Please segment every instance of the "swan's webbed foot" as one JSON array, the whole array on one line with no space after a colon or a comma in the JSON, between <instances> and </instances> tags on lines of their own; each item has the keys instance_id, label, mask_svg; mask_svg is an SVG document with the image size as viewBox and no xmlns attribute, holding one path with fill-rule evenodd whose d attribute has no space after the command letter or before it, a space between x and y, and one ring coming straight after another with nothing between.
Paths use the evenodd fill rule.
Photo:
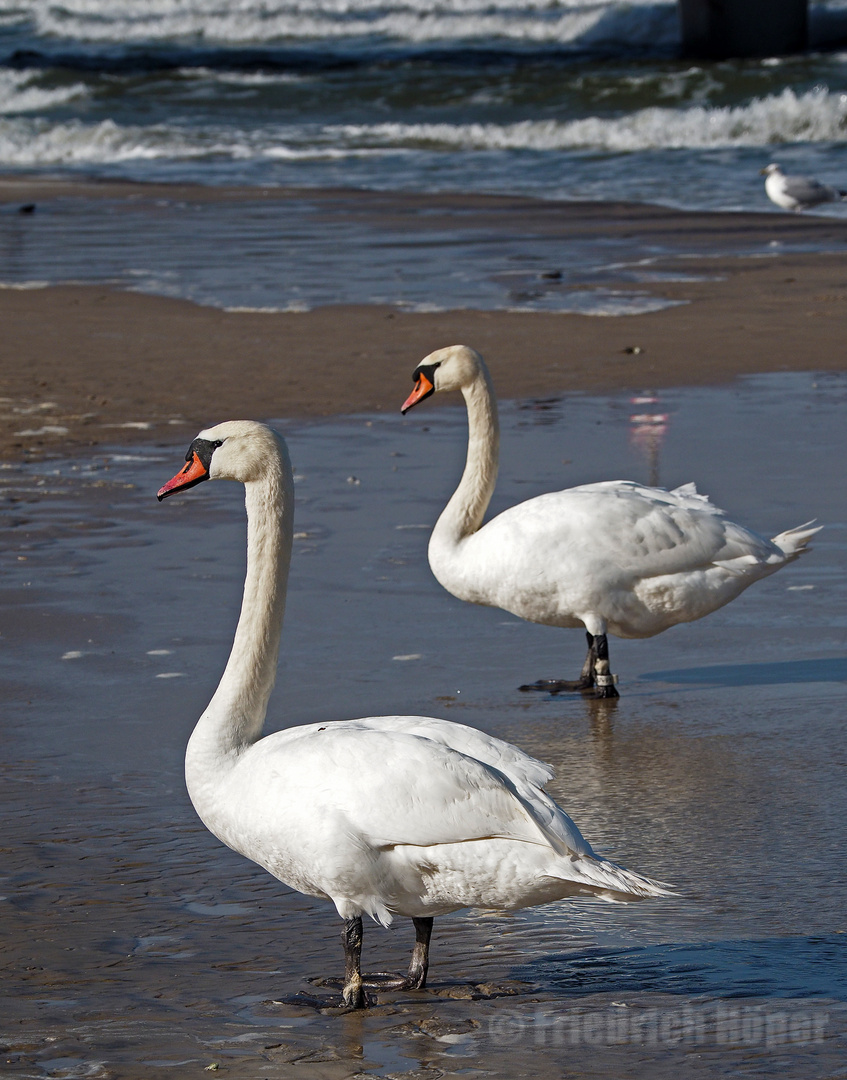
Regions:
<instances>
[{"instance_id":1,"label":"swan's webbed foot","mask_svg":"<svg viewBox=\"0 0 847 1080\"><path fill-rule=\"evenodd\" d=\"M605 634L594 635L587 631L588 651L579 680L569 680L543 679L530 684L524 684L519 687L519 691L542 691L554 695L561 692L578 692L586 694L593 692L594 698L618 698L619 694L615 686L618 677L610 673L609 667L607 638Z\"/></svg>"},{"instance_id":2,"label":"swan's webbed foot","mask_svg":"<svg viewBox=\"0 0 847 1080\"><path fill-rule=\"evenodd\" d=\"M352 979L346 979L342 991L342 999L345 1006L351 1009L357 1009L366 1008L369 1003L364 987L364 982L360 974L357 973Z\"/></svg>"},{"instance_id":3,"label":"swan's webbed foot","mask_svg":"<svg viewBox=\"0 0 847 1080\"><path fill-rule=\"evenodd\" d=\"M578 680L546 679L542 679L530 684L523 684L519 687L519 691L536 691L547 692L554 695L561 692L590 692L594 687L593 679L586 679L582 677Z\"/></svg>"},{"instance_id":4,"label":"swan's webbed foot","mask_svg":"<svg viewBox=\"0 0 847 1080\"><path fill-rule=\"evenodd\" d=\"M342 992L324 995L300 992L294 995L280 999L274 1003L312 1008L321 1011L327 1009L339 1010L344 1012L366 1007L376 1002L373 998L362 996L360 1004L349 1004ZM324 979L316 979L316 984L322 986L337 986L341 991L342 987L342 980ZM357 1000L352 996L350 1000Z\"/></svg>"},{"instance_id":5,"label":"swan's webbed foot","mask_svg":"<svg viewBox=\"0 0 847 1080\"><path fill-rule=\"evenodd\" d=\"M423 988L423 984L410 976L397 973L384 972L363 973L362 978L363 986L368 989L379 991L400 991Z\"/></svg>"}]
</instances>

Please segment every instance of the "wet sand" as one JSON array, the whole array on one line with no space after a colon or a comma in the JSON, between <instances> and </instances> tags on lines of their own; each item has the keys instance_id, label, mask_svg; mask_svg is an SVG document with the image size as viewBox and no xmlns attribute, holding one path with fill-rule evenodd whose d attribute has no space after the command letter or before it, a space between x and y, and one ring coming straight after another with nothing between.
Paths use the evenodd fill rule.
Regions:
<instances>
[{"instance_id":1,"label":"wet sand","mask_svg":"<svg viewBox=\"0 0 847 1080\"><path fill-rule=\"evenodd\" d=\"M241 1079L586 1077L670 1080L682 1072L805 1080L831 1077L844 1059L847 1019L842 939L845 790L842 745L845 668L844 300L843 256L818 252L751 259L731 253L739 230L821 244L840 224L768 215L681 215L649 208L620 208L614 229L691 230L709 256L707 280L653 283L653 291L686 304L633 318L463 312L406 315L390 308L327 308L300 314L240 314L95 286L0 291L3 427L0 638L3 972L0 1073L17 1077L161 1078L218 1072ZM506 917L469 912L438 920L427 992L386 996L364 1015L342 1017L277 1002L341 967L338 919L328 905L296 895L224 848L196 821L181 776L184 745L226 662L243 581L243 500L235 485L209 485L159 506L153 497L200 426L234 414L279 419L298 475L295 548L280 673L267 727L393 711L446 716L510 739L557 768L551 790L602 854L679 886L679 898L623 907L577 901ZM466 437L463 409L433 399L404 419L397 414L415 364L430 349L459 340L478 346L489 359L503 405L503 464L493 511L544 490L621 475L671 486L691 480L746 524L770 535L816 515L826 526L809 555L708 618L646 642L612 642L623 697L616 704L517 694L520 682L578 670L583 638L454 601L431 578L424 555L429 530L459 475ZM366 927L366 962L372 969L405 965L410 933ZM535 227L608 229L597 209L559 221L554 208L519 205L504 213L540 215ZM651 390L650 422L627 390ZM29 201L8 183L3 198Z\"/></svg>"},{"instance_id":2,"label":"wet sand","mask_svg":"<svg viewBox=\"0 0 847 1080\"><path fill-rule=\"evenodd\" d=\"M183 301L93 286L0 290L0 393L3 409L0 454L7 458L54 453L121 440L129 443L170 437L226 417L310 417L394 410L406 394L413 365L431 349L462 341L485 353L501 398L516 399L536 395L724 383L741 374L784 371L844 370L843 317L847 295L847 223L805 216L762 214L693 214L647 206L549 203L498 197L420 196L316 192L309 196L338 215L365 215L389 228L432 228L460 218L497 235L511 232L636 238L646 251L681 242L696 259L664 257L650 263L654 274L697 275L701 280L655 280L639 285L640 291L681 304L653 313L614 317L497 311L406 313L389 306L330 306L303 313L228 312ZM11 211L18 202L60 197L154 199L157 193L194 200L247 198L245 190L159 189L117 184L66 185L5 180L0 186L0 198ZM738 257L738 248L753 245L775 253L760 257ZM284 200L293 193L269 190L266 198ZM427 209L423 219L410 217L410 207Z\"/></svg>"},{"instance_id":3,"label":"wet sand","mask_svg":"<svg viewBox=\"0 0 847 1080\"><path fill-rule=\"evenodd\" d=\"M103 449L64 460L5 464L0 605L3 770L3 1072L10 1076L165 1078L215 1071L240 1078L481 1077L669 1078L694 1068L698 1075L823 1080L840 1067L847 1031L842 934L845 788L842 753L845 628L844 375L786 375L740 379L729 389L666 390L650 407L668 418L661 431L637 418L643 409L624 394L527 400L503 407L503 463L494 509L558 486L620 475L672 485L694 478L721 506L768 535L818 514L825 526L811 553L708 618L643 642L611 642L623 695L617 704L519 694L526 679L578 670L583 635L524 623L498 611L458 603L435 584L424 559L429 528L458 476L466 439L464 410L426 403L413 413L283 424L298 477L295 549L279 679L267 727L395 711L446 716L518 743L557 768L551 790L603 854L678 885L678 898L622 907L582 901L506 916L467 912L437 920L429 990L384 996L366 1015L342 1017L275 1002L340 969L339 922L330 905L296 895L220 845L197 821L184 790L180 769L186 741L225 664L243 581L243 497L235 485L209 484L159 506L153 492L179 465L183 446ZM366 964L402 968L410 946L408 926L390 932L366 926Z\"/></svg>"}]
</instances>

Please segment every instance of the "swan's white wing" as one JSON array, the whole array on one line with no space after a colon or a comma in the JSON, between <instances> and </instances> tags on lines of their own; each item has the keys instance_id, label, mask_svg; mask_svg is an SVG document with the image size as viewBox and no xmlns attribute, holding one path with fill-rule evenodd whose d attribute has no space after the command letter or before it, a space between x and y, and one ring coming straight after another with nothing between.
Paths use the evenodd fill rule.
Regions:
<instances>
[{"instance_id":1,"label":"swan's white wing","mask_svg":"<svg viewBox=\"0 0 847 1080\"><path fill-rule=\"evenodd\" d=\"M489 735L475 728L438 718L417 716L380 716L351 721L358 725L364 725L373 730L398 731L424 737L465 754L493 767L511 779L515 784L541 787L553 777L551 766L532 757L513 745Z\"/></svg>"},{"instance_id":2,"label":"swan's white wing","mask_svg":"<svg viewBox=\"0 0 847 1080\"><path fill-rule=\"evenodd\" d=\"M261 774L265 775L270 764L290 792L299 786L317 813L340 813L347 829L373 848L402 845L428 846L497 837L550 846L561 854L594 854L572 821L530 777L550 777L547 768L510 745L463 726L424 717L377 717L290 729L267 737L247 752L263 759ZM498 760L511 774L488 762Z\"/></svg>"},{"instance_id":3,"label":"swan's white wing","mask_svg":"<svg viewBox=\"0 0 847 1080\"><path fill-rule=\"evenodd\" d=\"M602 564L606 576L609 566L636 579L691 571L744 557L756 562L765 562L779 552L770 541L730 521L690 484L672 491L645 487L630 481L615 481L578 487L537 497L503 512L481 530L480 537L489 529L497 532L509 557L529 559L541 565L552 566L574 561L583 574Z\"/></svg>"},{"instance_id":4,"label":"swan's white wing","mask_svg":"<svg viewBox=\"0 0 847 1080\"><path fill-rule=\"evenodd\" d=\"M370 718L356 722L374 729L402 731L421 736L451 748L494 769L504 777L524 806L544 832L554 847L562 852L576 852L592 855L592 849L573 822L542 788L554 776L550 766L530 756L513 745L471 727L436 718L400 716Z\"/></svg>"}]
</instances>

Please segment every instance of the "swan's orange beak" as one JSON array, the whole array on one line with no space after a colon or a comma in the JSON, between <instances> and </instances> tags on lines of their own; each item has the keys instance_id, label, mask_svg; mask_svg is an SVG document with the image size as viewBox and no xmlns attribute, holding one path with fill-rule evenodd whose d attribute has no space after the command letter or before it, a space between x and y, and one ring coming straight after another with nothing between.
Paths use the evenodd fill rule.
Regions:
<instances>
[{"instance_id":1,"label":"swan's orange beak","mask_svg":"<svg viewBox=\"0 0 847 1080\"><path fill-rule=\"evenodd\" d=\"M421 372L418 376L415 387L401 408L401 413L404 414L413 406L434 392L434 384Z\"/></svg>"},{"instance_id":2,"label":"swan's orange beak","mask_svg":"<svg viewBox=\"0 0 847 1080\"><path fill-rule=\"evenodd\" d=\"M201 460L198 454L194 452L191 458L180 472L159 489L157 496L159 501L177 492L191 487L209 478L208 470Z\"/></svg>"}]
</instances>

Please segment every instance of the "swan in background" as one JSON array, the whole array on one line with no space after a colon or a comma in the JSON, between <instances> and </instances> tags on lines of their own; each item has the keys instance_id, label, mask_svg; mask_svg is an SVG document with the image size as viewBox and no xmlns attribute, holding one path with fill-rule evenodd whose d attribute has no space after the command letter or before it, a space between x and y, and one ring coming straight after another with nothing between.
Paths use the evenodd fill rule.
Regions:
<instances>
[{"instance_id":1,"label":"swan in background","mask_svg":"<svg viewBox=\"0 0 847 1080\"><path fill-rule=\"evenodd\" d=\"M432 573L447 591L468 602L499 607L532 622L562 627L586 627L589 652L578 681L541 680L520 689L592 691L599 697L617 697L616 678L609 669L607 632L622 638L651 637L677 624L698 619L730 602L753 582L772 573L799 556L816 529L811 522L768 540L731 521L689 483L670 492L629 481L607 481L545 494L514 506L482 525L496 483L499 449L498 413L491 378L481 355L467 346L452 346L429 354L414 371L415 388L402 407L403 413L438 390L461 390L467 404L469 431L467 459L462 479L432 531L428 552Z\"/></svg>"},{"instance_id":2,"label":"swan in background","mask_svg":"<svg viewBox=\"0 0 847 1080\"><path fill-rule=\"evenodd\" d=\"M843 191L822 183L816 179L797 175L786 175L778 164L772 163L760 170L760 174L765 176L765 191L772 202L784 209L798 212L809 209L826 202L838 201L847 198L847 192Z\"/></svg>"},{"instance_id":3,"label":"swan in background","mask_svg":"<svg viewBox=\"0 0 847 1080\"><path fill-rule=\"evenodd\" d=\"M346 1007L364 1007L367 985L393 990L425 986L433 917L468 906L510 910L574 896L594 895L614 901L668 894L666 887L596 856L568 816L542 790L552 771L513 746L468 727L438 719L414 716L383 716L294 727L260 737L276 671L292 542L293 480L285 443L276 432L258 423L236 420L205 430L190 444L184 468L158 491L159 500L209 479L231 479L245 484L248 524L247 567L242 606L231 653L217 690L190 737L185 764L188 792L198 814L211 833L295 890L332 901L345 923L343 937L346 964L342 998ZM417 938L407 976L361 976L362 915L366 914L387 926L396 915L412 918Z\"/></svg>"}]
</instances>

